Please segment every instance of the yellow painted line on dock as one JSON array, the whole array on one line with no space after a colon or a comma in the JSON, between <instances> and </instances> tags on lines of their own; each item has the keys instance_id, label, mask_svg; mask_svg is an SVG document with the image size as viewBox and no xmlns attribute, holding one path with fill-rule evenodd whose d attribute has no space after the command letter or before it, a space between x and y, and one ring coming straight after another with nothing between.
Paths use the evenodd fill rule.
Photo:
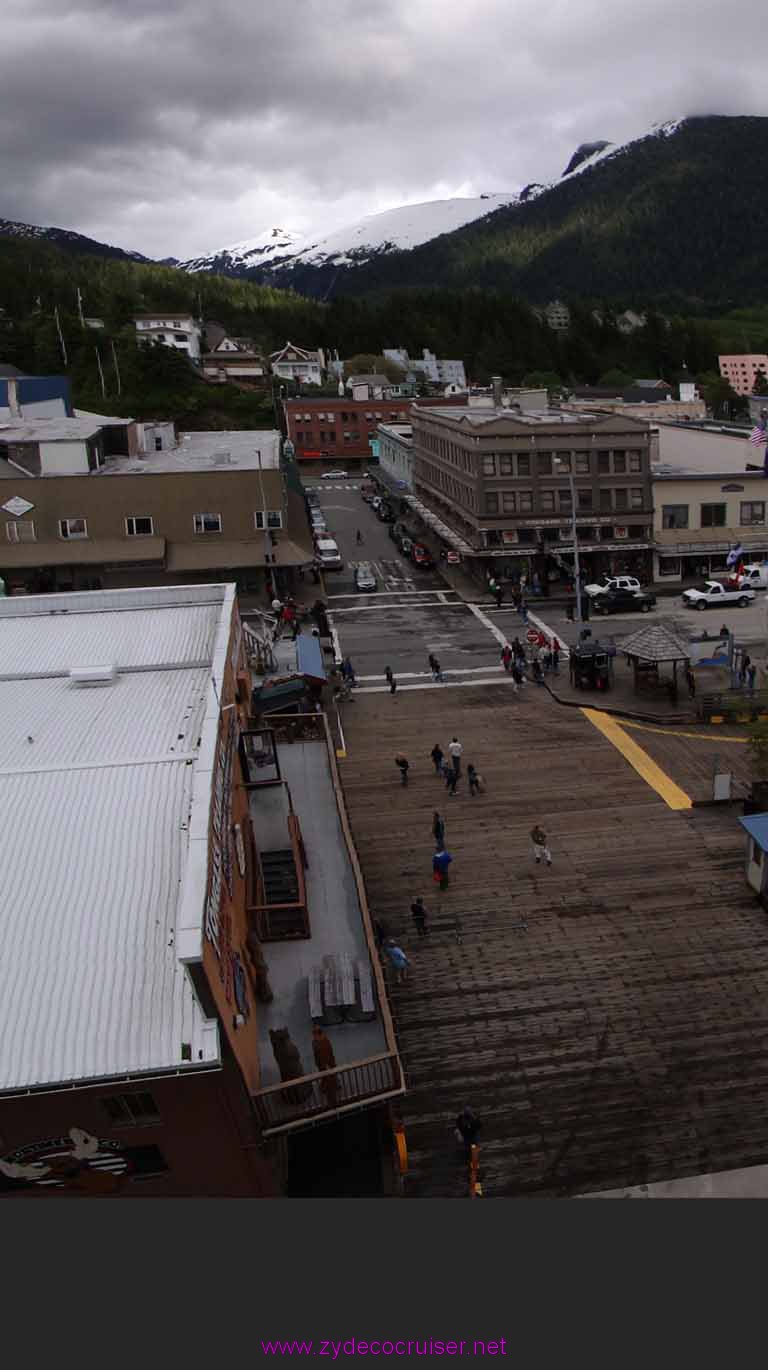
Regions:
<instances>
[{"instance_id":1,"label":"yellow painted line on dock","mask_svg":"<svg viewBox=\"0 0 768 1370\"><path fill-rule=\"evenodd\" d=\"M698 740L715 741L719 744L735 743L739 745L747 745L750 739L738 737L727 737L710 733L706 734L675 730L623 720L622 726L626 728L654 733L658 735L677 737L690 738Z\"/></svg>"},{"instance_id":2,"label":"yellow painted line on dock","mask_svg":"<svg viewBox=\"0 0 768 1370\"><path fill-rule=\"evenodd\" d=\"M584 708L580 711L625 758L641 777L664 801L672 810L686 810L692 808L692 800L648 755L624 730L613 718L595 710Z\"/></svg>"}]
</instances>

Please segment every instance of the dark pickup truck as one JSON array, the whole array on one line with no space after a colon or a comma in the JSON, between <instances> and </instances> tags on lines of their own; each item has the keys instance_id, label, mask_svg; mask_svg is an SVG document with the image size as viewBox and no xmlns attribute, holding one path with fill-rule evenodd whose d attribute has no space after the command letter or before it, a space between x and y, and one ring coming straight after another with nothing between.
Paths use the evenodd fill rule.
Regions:
<instances>
[{"instance_id":1,"label":"dark pickup truck","mask_svg":"<svg viewBox=\"0 0 768 1370\"><path fill-rule=\"evenodd\" d=\"M597 614L649 612L657 604L655 595L641 591L637 592L625 589L611 589L595 597L590 606L592 613Z\"/></svg>"}]
</instances>

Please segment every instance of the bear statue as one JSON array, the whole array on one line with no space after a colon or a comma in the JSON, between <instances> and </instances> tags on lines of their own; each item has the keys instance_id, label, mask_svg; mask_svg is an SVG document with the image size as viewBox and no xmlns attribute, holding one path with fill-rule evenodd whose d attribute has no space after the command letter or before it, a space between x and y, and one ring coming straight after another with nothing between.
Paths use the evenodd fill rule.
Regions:
<instances>
[{"instance_id":1,"label":"bear statue","mask_svg":"<svg viewBox=\"0 0 768 1370\"><path fill-rule=\"evenodd\" d=\"M288 1081L303 1076L305 1072L298 1049L291 1039L289 1030L285 1028L270 1029L269 1033L273 1051L283 1081ZM299 1103L306 1099L312 1091L312 1084L305 1084L282 1092L283 1101L290 1103Z\"/></svg>"}]
</instances>

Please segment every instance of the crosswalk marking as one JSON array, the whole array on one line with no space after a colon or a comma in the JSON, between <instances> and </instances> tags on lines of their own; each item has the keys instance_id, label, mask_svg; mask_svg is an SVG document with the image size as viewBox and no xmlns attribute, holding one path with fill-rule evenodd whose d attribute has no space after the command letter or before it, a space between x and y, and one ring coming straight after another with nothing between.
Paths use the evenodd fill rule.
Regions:
<instances>
[{"instance_id":1,"label":"crosswalk marking","mask_svg":"<svg viewBox=\"0 0 768 1370\"><path fill-rule=\"evenodd\" d=\"M340 490L347 490L356 491L360 488L359 484L346 484L342 482L334 482L321 485L306 485L303 487L305 491L311 491L331 493Z\"/></svg>"}]
</instances>

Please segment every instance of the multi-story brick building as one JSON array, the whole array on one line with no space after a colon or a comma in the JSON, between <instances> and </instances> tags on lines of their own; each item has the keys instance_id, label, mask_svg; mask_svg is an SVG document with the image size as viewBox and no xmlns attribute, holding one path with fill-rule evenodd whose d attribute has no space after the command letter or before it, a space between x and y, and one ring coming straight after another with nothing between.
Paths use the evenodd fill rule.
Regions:
<instances>
[{"instance_id":1,"label":"multi-story brick building","mask_svg":"<svg viewBox=\"0 0 768 1370\"><path fill-rule=\"evenodd\" d=\"M56 419L6 425L0 435L0 573L11 592L42 592L175 584L189 580L236 580L241 587L261 588L267 575L276 579L280 588L290 589L296 568L312 561L313 552L304 503L281 470L279 434L273 431L189 433L171 450L136 452L132 423L105 428L110 421L94 416L90 419ZM110 454L108 439L121 443L124 454Z\"/></svg>"},{"instance_id":2,"label":"multi-story brick building","mask_svg":"<svg viewBox=\"0 0 768 1370\"><path fill-rule=\"evenodd\" d=\"M588 576L628 570L648 579L651 567L653 505L650 476L650 424L620 416L580 415L547 410L516 414L504 409L415 407L411 410L414 452L414 481L417 503L450 531L456 548L480 575L538 571L544 584L568 575L573 566L572 487L575 492L577 531L582 566Z\"/></svg>"},{"instance_id":3,"label":"multi-story brick building","mask_svg":"<svg viewBox=\"0 0 768 1370\"><path fill-rule=\"evenodd\" d=\"M401 424L410 422L412 399L401 397L376 400L335 397L312 399L304 397L284 400L283 405L287 435L295 446L297 460L301 462L349 460L356 466L376 453L377 431L379 424ZM457 396L455 400L438 397L424 397L414 402L423 407L461 405L466 404L466 398Z\"/></svg>"},{"instance_id":4,"label":"multi-story brick building","mask_svg":"<svg viewBox=\"0 0 768 1370\"><path fill-rule=\"evenodd\" d=\"M760 374L764 379L768 379L768 354L723 354L718 357L720 373L729 383L734 391L739 395L751 395L757 378Z\"/></svg>"}]
</instances>

